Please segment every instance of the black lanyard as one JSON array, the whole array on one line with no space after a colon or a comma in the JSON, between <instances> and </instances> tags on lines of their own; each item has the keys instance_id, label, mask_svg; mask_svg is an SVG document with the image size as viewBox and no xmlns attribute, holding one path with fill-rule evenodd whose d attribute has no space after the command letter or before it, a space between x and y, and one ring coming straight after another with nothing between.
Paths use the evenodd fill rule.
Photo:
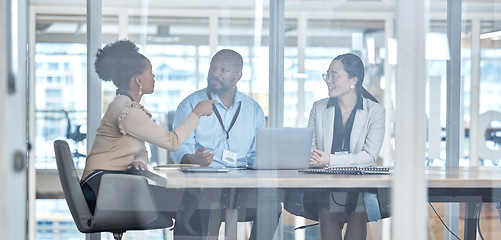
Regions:
<instances>
[{"instance_id":1,"label":"black lanyard","mask_svg":"<svg viewBox=\"0 0 501 240\"><path fill-rule=\"evenodd\" d=\"M230 132L238 117L240 110L241 106L241 102L239 102L239 105L233 118L231 122L228 130L226 130L223 123L222 118L215 104L211 104L213 105L213 111L215 112L217 119L218 117L219 122L226 134L226 139L228 147L229 148L230 148L229 143L229 132ZM208 97L211 101L212 99L212 98L209 92L207 92Z\"/></svg>"}]
</instances>

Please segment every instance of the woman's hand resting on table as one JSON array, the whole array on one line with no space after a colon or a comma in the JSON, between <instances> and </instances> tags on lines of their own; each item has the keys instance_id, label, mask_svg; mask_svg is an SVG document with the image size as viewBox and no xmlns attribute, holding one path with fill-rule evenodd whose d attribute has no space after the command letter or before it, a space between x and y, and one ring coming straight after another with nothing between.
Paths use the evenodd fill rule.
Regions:
<instances>
[{"instance_id":1,"label":"woman's hand resting on table","mask_svg":"<svg viewBox=\"0 0 501 240\"><path fill-rule=\"evenodd\" d=\"M199 117L204 116L209 116L211 115L213 110L212 105L213 104L218 102L215 100L206 100L198 103L192 111L194 113Z\"/></svg>"},{"instance_id":2,"label":"woman's hand resting on table","mask_svg":"<svg viewBox=\"0 0 501 240\"><path fill-rule=\"evenodd\" d=\"M134 168L138 170L145 171L143 170L148 170L147 164L146 166L143 162L139 161L135 161L133 162L129 165L127 169L131 169Z\"/></svg>"},{"instance_id":3,"label":"woman's hand resting on table","mask_svg":"<svg viewBox=\"0 0 501 240\"><path fill-rule=\"evenodd\" d=\"M310 157L310 166L319 166L323 167L329 164L330 164L330 154L319 150L315 148L313 148L313 151Z\"/></svg>"}]
</instances>

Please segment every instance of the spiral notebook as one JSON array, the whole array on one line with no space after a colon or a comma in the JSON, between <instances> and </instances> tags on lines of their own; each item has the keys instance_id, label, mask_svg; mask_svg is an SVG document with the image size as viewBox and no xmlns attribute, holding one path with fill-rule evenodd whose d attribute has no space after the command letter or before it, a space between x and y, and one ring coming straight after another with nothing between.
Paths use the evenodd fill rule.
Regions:
<instances>
[{"instance_id":1,"label":"spiral notebook","mask_svg":"<svg viewBox=\"0 0 501 240\"><path fill-rule=\"evenodd\" d=\"M390 167L366 167L350 166L348 167L326 167L322 169L307 169L299 170L299 172L310 173L332 174L342 174L353 175L374 174L390 174L392 170Z\"/></svg>"}]
</instances>

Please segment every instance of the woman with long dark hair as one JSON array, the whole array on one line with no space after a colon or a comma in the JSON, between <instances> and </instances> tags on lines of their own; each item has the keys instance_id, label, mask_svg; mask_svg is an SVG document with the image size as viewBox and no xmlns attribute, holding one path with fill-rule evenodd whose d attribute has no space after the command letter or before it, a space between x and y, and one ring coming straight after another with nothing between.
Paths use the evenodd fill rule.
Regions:
<instances>
[{"instance_id":1,"label":"woman with long dark hair","mask_svg":"<svg viewBox=\"0 0 501 240\"><path fill-rule=\"evenodd\" d=\"M328 88L329 97L315 102L311 110L308 127L314 128L313 151L310 160L310 166L375 166L383 141L385 129L385 109L378 102L362 85L364 78L364 66L362 60L354 54L346 53L333 59L326 73L322 75ZM336 192L323 191L312 195L305 195L305 202L314 202L317 208L322 239L342 239L341 231L346 221L347 225L344 239L365 239L367 234L366 223L368 219L367 212L371 209L365 209L366 201L372 201L378 198L365 198L366 194L358 191ZM307 199L314 196L315 199Z\"/></svg>"}]
</instances>

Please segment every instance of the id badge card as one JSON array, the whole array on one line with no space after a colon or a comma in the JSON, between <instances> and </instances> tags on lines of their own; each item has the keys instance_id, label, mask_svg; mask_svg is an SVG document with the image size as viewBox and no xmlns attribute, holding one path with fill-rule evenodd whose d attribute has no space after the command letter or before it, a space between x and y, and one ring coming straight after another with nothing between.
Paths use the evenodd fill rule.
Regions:
<instances>
[{"instance_id":1,"label":"id badge card","mask_svg":"<svg viewBox=\"0 0 501 240\"><path fill-rule=\"evenodd\" d=\"M237 154L236 153L225 149L224 151L223 149L223 154L222 159L224 163L228 166L236 167L237 158Z\"/></svg>"}]
</instances>

